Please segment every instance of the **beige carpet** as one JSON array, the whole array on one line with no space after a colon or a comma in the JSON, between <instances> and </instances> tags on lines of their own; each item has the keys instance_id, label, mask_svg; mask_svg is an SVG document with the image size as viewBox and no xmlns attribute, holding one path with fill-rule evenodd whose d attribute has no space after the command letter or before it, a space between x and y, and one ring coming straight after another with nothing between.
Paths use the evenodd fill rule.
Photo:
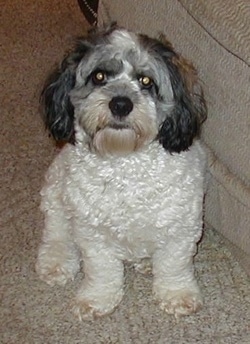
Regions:
<instances>
[{"instance_id":1,"label":"beige carpet","mask_svg":"<svg viewBox=\"0 0 250 344\"><path fill-rule=\"evenodd\" d=\"M42 127L38 112L38 96L43 81L50 67L61 57L71 41L71 37L84 32L86 26L75 0L25 0L0 0L0 28L1 32L0 71L1 124L0 157L1 212L0 229L0 344L56 344L99 343L110 344L119 343L126 344L163 343L172 344L201 343L250 344L250 294L249 281L243 271L224 246L223 241L212 230L207 230L196 259L197 275L204 294L205 307L199 314L176 321L171 317L163 314L153 302L151 294L152 279L135 274L131 267L127 267L127 293L121 305L112 315L94 322L79 323L72 315L68 307L69 302L80 282L83 274L79 274L76 281L68 284L65 288L51 288L39 281L34 271L34 263L43 225L42 217L39 211L39 193L44 173L56 152L55 148Z\"/></svg>"}]
</instances>

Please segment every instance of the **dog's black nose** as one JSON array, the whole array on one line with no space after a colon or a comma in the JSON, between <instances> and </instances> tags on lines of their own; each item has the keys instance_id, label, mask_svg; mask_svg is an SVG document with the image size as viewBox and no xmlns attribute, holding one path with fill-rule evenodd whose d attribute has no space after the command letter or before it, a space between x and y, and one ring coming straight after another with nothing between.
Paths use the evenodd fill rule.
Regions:
<instances>
[{"instance_id":1,"label":"dog's black nose","mask_svg":"<svg viewBox=\"0 0 250 344\"><path fill-rule=\"evenodd\" d=\"M110 102L109 103L109 107L113 115L120 117L124 117L128 115L132 110L133 108L133 104L131 100L127 97L124 97L118 96L113 98L112 98Z\"/></svg>"}]
</instances>

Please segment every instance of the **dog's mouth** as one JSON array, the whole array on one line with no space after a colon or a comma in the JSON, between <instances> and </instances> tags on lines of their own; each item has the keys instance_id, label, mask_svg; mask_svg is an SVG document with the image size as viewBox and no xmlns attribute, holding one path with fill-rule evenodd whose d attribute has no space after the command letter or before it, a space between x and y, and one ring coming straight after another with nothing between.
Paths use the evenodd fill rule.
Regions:
<instances>
[{"instance_id":1,"label":"dog's mouth","mask_svg":"<svg viewBox=\"0 0 250 344\"><path fill-rule=\"evenodd\" d=\"M125 155L130 153L136 150L137 146L137 135L134 129L127 125L121 124L113 123L99 129L94 135L92 143L95 150L101 155Z\"/></svg>"},{"instance_id":2,"label":"dog's mouth","mask_svg":"<svg viewBox=\"0 0 250 344\"><path fill-rule=\"evenodd\" d=\"M112 123L108 123L104 128L99 127L98 129L97 127L97 132L104 129L108 128L116 130L130 129L133 130L133 128L131 128L131 127L128 123L120 122L110 122Z\"/></svg>"},{"instance_id":3,"label":"dog's mouth","mask_svg":"<svg viewBox=\"0 0 250 344\"><path fill-rule=\"evenodd\" d=\"M119 130L128 129L132 129L129 127L130 126L124 123L112 123L114 124L110 124L109 127L112 129Z\"/></svg>"},{"instance_id":4,"label":"dog's mouth","mask_svg":"<svg viewBox=\"0 0 250 344\"><path fill-rule=\"evenodd\" d=\"M135 121L132 123L125 121L111 120L113 121L108 121L102 126L97 127L95 133L92 137L91 147L102 156L108 155L121 156L127 155L138 150L144 145L155 139L150 126L144 126L142 121Z\"/></svg>"}]
</instances>

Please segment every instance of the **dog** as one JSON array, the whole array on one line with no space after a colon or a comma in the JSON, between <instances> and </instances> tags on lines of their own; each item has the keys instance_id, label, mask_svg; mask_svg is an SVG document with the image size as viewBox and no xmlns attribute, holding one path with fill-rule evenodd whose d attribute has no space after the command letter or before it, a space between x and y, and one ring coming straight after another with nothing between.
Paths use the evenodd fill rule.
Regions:
<instances>
[{"instance_id":1,"label":"dog","mask_svg":"<svg viewBox=\"0 0 250 344\"><path fill-rule=\"evenodd\" d=\"M194 313L202 307L202 297L194 275L193 260L202 232L204 185L204 175L206 167L206 153L199 139L200 128L207 114L205 99L196 71L192 64L175 52L171 44L162 36L158 39L135 33L114 25L106 29L92 31L85 37L79 39L57 69L49 78L42 93L45 124L56 141L62 141L66 143L49 168L41 194L41 208L45 217L45 226L36 264L36 270L42 280L50 285L59 284L63 285L69 280L73 280L80 268L80 262L83 261L84 277L82 284L72 303L73 312L81 319L92 319L111 313L118 306L124 295L124 261L133 262L139 272L148 272L148 259L152 259L153 295L162 310L177 317Z\"/></svg>"}]
</instances>

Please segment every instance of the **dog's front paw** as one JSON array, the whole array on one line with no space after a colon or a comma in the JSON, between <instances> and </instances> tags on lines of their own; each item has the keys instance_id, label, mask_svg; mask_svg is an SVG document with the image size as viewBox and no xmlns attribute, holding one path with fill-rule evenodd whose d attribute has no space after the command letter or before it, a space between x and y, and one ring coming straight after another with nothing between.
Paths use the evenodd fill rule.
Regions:
<instances>
[{"instance_id":1,"label":"dog's front paw","mask_svg":"<svg viewBox=\"0 0 250 344\"><path fill-rule=\"evenodd\" d=\"M194 291L186 289L179 290L170 290L166 291L165 295L159 299L160 308L166 312L166 313L174 315L177 318L183 316L192 314L198 311L202 308L202 298L199 291Z\"/></svg>"},{"instance_id":2,"label":"dog's front paw","mask_svg":"<svg viewBox=\"0 0 250 344\"><path fill-rule=\"evenodd\" d=\"M95 298L93 293L90 294L86 292L82 293L82 292L78 294L72 303L72 310L74 314L80 321L85 320L94 320L105 315L111 314L115 309L118 305L122 299L123 295L123 291L122 290L117 293L113 294L107 294L99 295Z\"/></svg>"},{"instance_id":3,"label":"dog's front paw","mask_svg":"<svg viewBox=\"0 0 250 344\"><path fill-rule=\"evenodd\" d=\"M61 285L65 285L68 280L73 280L80 267L79 262L79 256L76 250L72 249L61 244L55 245L41 245L35 268L37 273L42 280L51 286L57 284Z\"/></svg>"}]
</instances>

